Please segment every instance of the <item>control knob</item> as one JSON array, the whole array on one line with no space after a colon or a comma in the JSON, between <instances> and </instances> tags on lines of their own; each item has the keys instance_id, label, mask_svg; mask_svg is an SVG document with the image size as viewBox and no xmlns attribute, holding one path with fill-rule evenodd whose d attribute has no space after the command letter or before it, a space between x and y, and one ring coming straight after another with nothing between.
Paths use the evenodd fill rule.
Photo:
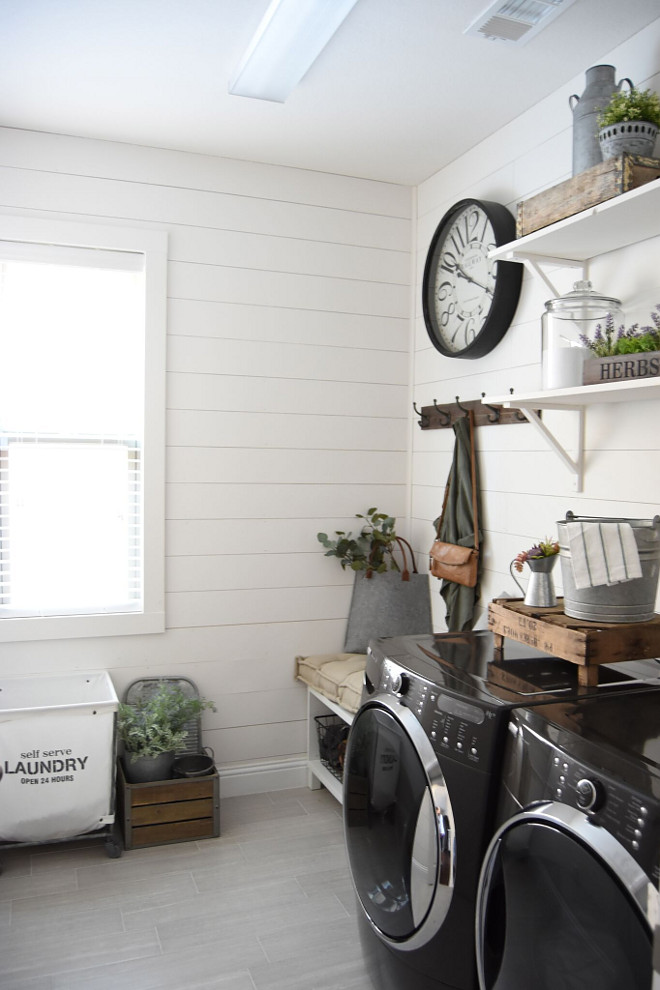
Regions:
<instances>
[{"instance_id":1,"label":"control knob","mask_svg":"<svg viewBox=\"0 0 660 990\"><path fill-rule=\"evenodd\" d=\"M393 692L399 695L405 695L408 691L410 684L409 677L403 673L398 673L393 676L392 683L392 688Z\"/></svg>"},{"instance_id":2,"label":"control knob","mask_svg":"<svg viewBox=\"0 0 660 990\"><path fill-rule=\"evenodd\" d=\"M605 792L603 786L599 781L595 781L587 778L581 778L576 785L577 797L577 804L580 809L587 811L596 811L603 805L605 798Z\"/></svg>"}]
</instances>

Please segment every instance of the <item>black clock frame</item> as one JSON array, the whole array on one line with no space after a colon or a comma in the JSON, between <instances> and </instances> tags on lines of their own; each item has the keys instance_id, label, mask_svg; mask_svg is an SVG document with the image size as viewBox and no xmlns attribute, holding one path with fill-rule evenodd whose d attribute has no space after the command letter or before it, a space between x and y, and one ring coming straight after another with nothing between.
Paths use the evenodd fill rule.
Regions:
<instances>
[{"instance_id":1,"label":"black clock frame","mask_svg":"<svg viewBox=\"0 0 660 990\"><path fill-rule=\"evenodd\" d=\"M439 352L448 357L475 359L486 355L501 341L512 322L519 300L522 282L523 265L517 262L496 261L495 287L489 312L485 322L475 340L461 351L452 351L442 341L435 313L434 296L435 274L444 243L444 236L457 214L473 204L485 212L491 224L497 247L516 239L516 221L510 211L502 204L470 198L466 198L455 203L444 215L437 227L430 244L425 265L422 290L423 313L426 328L432 343Z\"/></svg>"}]
</instances>

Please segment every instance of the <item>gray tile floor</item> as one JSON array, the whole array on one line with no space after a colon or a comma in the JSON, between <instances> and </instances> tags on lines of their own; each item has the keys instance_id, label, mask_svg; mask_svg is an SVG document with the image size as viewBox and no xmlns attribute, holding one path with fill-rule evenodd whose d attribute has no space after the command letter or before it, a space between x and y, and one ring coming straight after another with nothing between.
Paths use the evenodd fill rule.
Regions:
<instances>
[{"instance_id":1,"label":"gray tile floor","mask_svg":"<svg viewBox=\"0 0 660 990\"><path fill-rule=\"evenodd\" d=\"M221 800L221 837L126 852L118 859L107 859L102 843L95 841L0 851L0 989L5 990L198 990L373 990L362 960L356 928L354 900L346 863L340 805L324 790L300 789Z\"/></svg>"}]
</instances>

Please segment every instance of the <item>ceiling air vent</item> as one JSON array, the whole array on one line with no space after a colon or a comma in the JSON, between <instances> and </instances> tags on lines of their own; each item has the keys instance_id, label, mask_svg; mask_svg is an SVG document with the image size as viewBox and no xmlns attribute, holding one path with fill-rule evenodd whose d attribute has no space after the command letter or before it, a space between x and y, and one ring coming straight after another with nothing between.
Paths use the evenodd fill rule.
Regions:
<instances>
[{"instance_id":1,"label":"ceiling air vent","mask_svg":"<svg viewBox=\"0 0 660 990\"><path fill-rule=\"evenodd\" d=\"M488 40L520 45L525 43L573 4L576 0L500 0L492 4L463 32L467 35L479 36Z\"/></svg>"}]
</instances>

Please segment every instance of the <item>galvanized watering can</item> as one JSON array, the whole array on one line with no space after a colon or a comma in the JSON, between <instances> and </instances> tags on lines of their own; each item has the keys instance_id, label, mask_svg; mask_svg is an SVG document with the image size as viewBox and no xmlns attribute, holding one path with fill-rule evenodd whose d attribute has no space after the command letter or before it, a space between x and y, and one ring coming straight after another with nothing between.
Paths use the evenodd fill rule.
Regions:
<instances>
[{"instance_id":1,"label":"galvanized watering can","mask_svg":"<svg viewBox=\"0 0 660 990\"><path fill-rule=\"evenodd\" d=\"M552 573L553 568L558 558L557 554L549 556L536 558L528 558L526 562L529 566L531 572L526 592L514 574L515 559L510 562L510 572L513 579L524 596L524 604L532 607L547 608L555 606L557 602Z\"/></svg>"}]
</instances>

